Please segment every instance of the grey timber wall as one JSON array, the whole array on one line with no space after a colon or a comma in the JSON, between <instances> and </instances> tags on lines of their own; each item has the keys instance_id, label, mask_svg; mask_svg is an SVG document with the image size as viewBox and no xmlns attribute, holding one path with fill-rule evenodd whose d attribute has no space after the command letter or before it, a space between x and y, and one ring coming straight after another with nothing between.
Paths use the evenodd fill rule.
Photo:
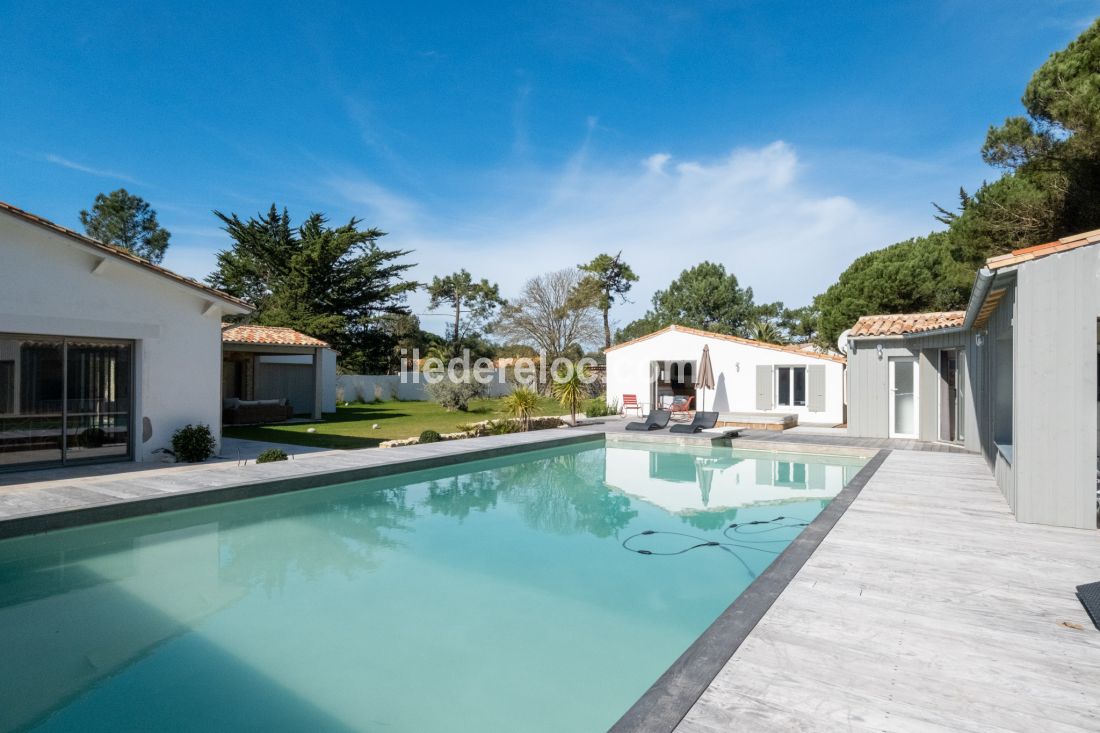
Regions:
<instances>
[{"instance_id":1,"label":"grey timber wall","mask_svg":"<svg viewBox=\"0 0 1100 733\"><path fill-rule=\"evenodd\" d=\"M1016 511L1019 521L1096 529L1097 336L1099 248L1086 247L1032 261L1020 266L1017 275L1015 339L1014 420Z\"/></svg>"}]
</instances>

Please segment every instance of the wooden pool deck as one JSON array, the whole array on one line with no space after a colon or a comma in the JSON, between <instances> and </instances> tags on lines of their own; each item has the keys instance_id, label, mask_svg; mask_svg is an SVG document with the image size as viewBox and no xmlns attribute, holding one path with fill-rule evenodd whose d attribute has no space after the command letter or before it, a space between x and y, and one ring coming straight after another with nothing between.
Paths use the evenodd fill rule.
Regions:
<instances>
[{"instance_id":1,"label":"wooden pool deck","mask_svg":"<svg viewBox=\"0 0 1100 733\"><path fill-rule=\"evenodd\" d=\"M1100 637L1074 596L1074 585L1100 579L1100 534L1096 532L1016 523L979 455L894 450L839 521L676 728L677 733L714 733L718 731L1100 731Z\"/></svg>"}]
</instances>

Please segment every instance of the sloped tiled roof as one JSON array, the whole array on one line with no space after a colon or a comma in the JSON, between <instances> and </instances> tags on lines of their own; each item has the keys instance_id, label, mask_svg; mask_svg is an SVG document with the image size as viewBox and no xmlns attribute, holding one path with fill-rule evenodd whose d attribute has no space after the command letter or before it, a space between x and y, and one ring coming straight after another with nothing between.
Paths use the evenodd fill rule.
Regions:
<instances>
[{"instance_id":1,"label":"sloped tiled roof","mask_svg":"<svg viewBox=\"0 0 1100 733\"><path fill-rule=\"evenodd\" d=\"M98 241L7 203L0 200L0 211L22 220L53 232L85 246L100 253L132 263L176 282L237 306L251 312L254 308L246 302L148 261L125 249L106 244Z\"/></svg>"},{"instance_id":2,"label":"sloped tiled roof","mask_svg":"<svg viewBox=\"0 0 1100 733\"><path fill-rule=\"evenodd\" d=\"M1100 229L1068 236L1052 242L1014 250L1009 253L989 258L985 263L988 268L994 270L1093 244L1100 242Z\"/></svg>"},{"instance_id":3,"label":"sloped tiled roof","mask_svg":"<svg viewBox=\"0 0 1100 733\"><path fill-rule=\"evenodd\" d=\"M709 338L739 343L750 346L792 353L807 357L832 361L846 364L846 359L838 355L803 351L802 347L795 345L786 345L774 344L736 336L718 333L677 325L672 325L643 336L604 349L605 353L647 340L671 331L679 332Z\"/></svg>"},{"instance_id":4,"label":"sloped tiled roof","mask_svg":"<svg viewBox=\"0 0 1100 733\"><path fill-rule=\"evenodd\" d=\"M289 328L265 326L222 324L222 343L317 347L330 347L327 343Z\"/></svg>"},{"instance_id":5,"label":"sloped tiled roof","mask_svg":"<svg viewBox=\"0 0 1100 733\"><path fill-rule=\"evenodd\" d=\"M891 314L864 316L858 319L848 335L852 337L885 336L903 335L963 326L967 311L951 311L910 314Z\"/></svg>"}]
</instances>

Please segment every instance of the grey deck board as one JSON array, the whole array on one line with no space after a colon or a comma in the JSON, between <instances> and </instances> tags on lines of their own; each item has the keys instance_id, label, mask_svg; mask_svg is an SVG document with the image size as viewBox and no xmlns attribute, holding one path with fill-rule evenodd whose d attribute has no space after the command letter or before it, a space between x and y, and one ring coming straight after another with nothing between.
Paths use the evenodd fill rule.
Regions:
<instances>
[{"instance_id":1,"label":"grey deck board","mask_svg":"<svg viewBox=\"0 0 1100 733\"><path fill-rule=\"evenodd\" d=\"M827 435L819 433L802 433L795 431L785 431L747 430L736 440L745 442L760 441L776 443L790 443L793 447L800 444L822 445L929 452L969 453L965 448L949 444L903 439L871 438L850 437L845 435Z\"/></svg>"},{"instance_id":2,"label":"grey deck board","mask_svg":"<svg viewBox=\"0 0 1100 733\"><path fill-rule=\"evenodd\" d=\"M678 733L709 733L732 730L775 731L875 730L894 731L1100 731L1100 636L1074 597L1075 584L1100 577L1100 533L1016 523L979 455L953 452L895 450L677 728Z\"/></svg>"}]
</instances>

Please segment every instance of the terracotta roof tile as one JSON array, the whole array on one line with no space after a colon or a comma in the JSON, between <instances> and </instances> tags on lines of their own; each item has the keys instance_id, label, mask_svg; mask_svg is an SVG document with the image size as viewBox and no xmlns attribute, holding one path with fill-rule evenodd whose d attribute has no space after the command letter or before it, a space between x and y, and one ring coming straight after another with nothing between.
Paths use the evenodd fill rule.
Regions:
<instances>
[{"instance_id":1,"label":"terracotta roof tile","mask_svg":"<svg viewBox=\"0 0 1100 733\"><path fill-rule=\"evenodd\" d=\"M677 325L672 325L651 333L613 346L604 350L605 353L673 331L686 333L698 336L733 342L756 347L787 352L809 357L842 363L846 363L846 359L838 355L819 352L806 351L802 346L774 344L736 336L718 333Z\"/></svg>"},{"instance_id":2,"label":"terracotta roof tile","mask_svg":"<svg viewBox=\"0 0 1100 733\"><path fill-rule=\"evenodd\" d=\"M851 330L849 336L854 337L905 335L962 326L966 315L966 311L953 311L911 314L889 314L860 317Z\"/></svg>"},{"instance_id":3,"label":"terracotta roof tile","mask_svg":"<svg viewBox=\"0 0 1100 733\"><path fill-rule=\"evenodd\" d=\"M128 250L98 241L2 201L0 201L0 211L63 236L102 253L120 259L125 260L184 285L231 303L248 311L255 310L251 305L239 299L155 264L134 254Z\"/></svg>"},{"instance_id":4,"label":"terracotta roof tile","mask_svg":"<svg viewBox=\"0 0 1100 733\"><path fill-rule=\"evenodd\" d=\"M301 333L289 328L265 326L222 324L222 343L320 347L329 347L328 343Z\"/></svg>"},{"instance_id":5,"label":"terracotta roof tile","mask_svg":"<svg viewBox=\"0 0 1100 733\"><path fill-rule=\"evenodd\" d=\"M1100 242L1100 229L1067 236L1055 241L1014 250L1006 254L988 258L985 265L990 269L995 270L1066 251L1075 249Z\"/></svg>"}]
</instances>

